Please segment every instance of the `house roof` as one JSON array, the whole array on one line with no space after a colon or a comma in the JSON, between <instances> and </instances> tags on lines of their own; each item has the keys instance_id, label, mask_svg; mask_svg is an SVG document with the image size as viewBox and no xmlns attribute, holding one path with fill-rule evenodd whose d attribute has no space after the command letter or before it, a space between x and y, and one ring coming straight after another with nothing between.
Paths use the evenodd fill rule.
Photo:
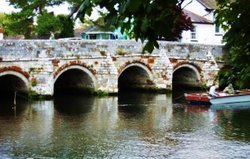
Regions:
<instances>
[{"instance_id":1,"label":"house roof","mask_svg":"<svg viewBox=\"0 0 250 159\"><path fill-rule=\"evenodd\" d=\"M74 30L74 36L77 37L81 37L81 33L85 30L81 28L77 28L75 29Z\"/></svg>"},{"instance_id":2,"label":"house roof","mask_svg":"<svg viewBox=\"0 0 250 159\"><path fill-rule=\"evenodd\" d=\"M213 10L217 8L216 4L216 0L197 0L198 2L202 4L202 5L208 9L212 9Z\"/></svg>"},{"instance_id":3,"label":"house roof","mask_svg":"<svg viewBox=\"0 0 250 159\"><path fill-rule=\"evenodd\" d=\"M192 22L194 23L207 24L212 24L213 22L206 18L196 14L190 11L184 9L183 11L186 16L190 17Z\"/></svg>"}]
</instances>

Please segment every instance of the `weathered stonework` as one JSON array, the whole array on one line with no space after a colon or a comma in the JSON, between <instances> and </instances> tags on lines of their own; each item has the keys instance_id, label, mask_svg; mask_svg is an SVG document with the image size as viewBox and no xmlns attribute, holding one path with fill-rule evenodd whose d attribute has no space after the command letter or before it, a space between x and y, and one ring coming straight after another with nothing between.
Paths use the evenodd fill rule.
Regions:
<instances>
[{"instance_id":1,"label":"weathered stonework","mask_svg":"<svg viewBox=\"0 0 250 159\"><path fill-rule=\"evenodd\" d=\"M39 94L46 95L53 95L54 91L54 86L57 79L68 70L72 69L76 69L80 70L88 75L92 81L94 89L114 93L118 92L118 80L121 74L128 68L139 68L149 75L145 83L147 85L152 85L158 89L172 89L172 85L173 73L177 70L183 67L188 67L196 72L199 77L199 82L209 84L213 81L219 69L215 59L222 56L222 46L205 45L195 44L186 44L174 42L159 42L160 48L155 50L150 54L148 53L142 54L143 44L132 40L76 40L72 41L54 40L0 40L0 77L7 74L8 71L15 72L16 77L20 75L20 79L26 78L28 82L28 89L34 91Z\"/></svg>"}]
</instances>

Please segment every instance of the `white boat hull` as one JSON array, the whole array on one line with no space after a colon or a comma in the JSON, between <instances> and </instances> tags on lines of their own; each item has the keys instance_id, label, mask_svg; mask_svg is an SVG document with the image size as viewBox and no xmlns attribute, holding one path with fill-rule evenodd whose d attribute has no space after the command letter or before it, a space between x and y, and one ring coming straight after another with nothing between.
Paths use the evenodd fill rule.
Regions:
<instances>
[{"instance_id":1,"label":"white boat hull","mask_svg":"<svg viewBox=\"0 0 250 159\"><path fill-rule=\"evenodd\" d=\"M224 104L232 104L236 103L235 104L239 103L250 102L250 94L243 94L239 95L232 95L219 97L213 98L210 99L210 103L213 105Z\"/></svg>"},{"instance_id":2,"label":"white boat hull","mask_svg":"<svg viewBox=\"0 0 250 159\"><path fill-rule=\"evenodd\" d=\"M250 107L250 102L242 102L238 103L229 103L223 104L225 103L221 104L217 104L213 105L210 106L211 110L218 110L223 109L221 110L228 109L249 109Z\"/></svg>"}]
</instances>

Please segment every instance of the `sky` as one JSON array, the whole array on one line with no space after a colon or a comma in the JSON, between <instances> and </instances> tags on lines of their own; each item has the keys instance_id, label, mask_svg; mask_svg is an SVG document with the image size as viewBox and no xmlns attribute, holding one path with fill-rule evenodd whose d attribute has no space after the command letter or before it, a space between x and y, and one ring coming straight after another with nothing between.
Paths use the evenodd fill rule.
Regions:
<instances>
[{"instance_id":1,"label":"sky","mask_svg":"<svg viewBox=\"0 0 250 159\"><path fill-rule=\"evenodd\" d=\"M16 10L12 7L8 5L10 4L4 0L0 0L0 13L10 13L14 11Z\"/></svg>"}]
</instances>

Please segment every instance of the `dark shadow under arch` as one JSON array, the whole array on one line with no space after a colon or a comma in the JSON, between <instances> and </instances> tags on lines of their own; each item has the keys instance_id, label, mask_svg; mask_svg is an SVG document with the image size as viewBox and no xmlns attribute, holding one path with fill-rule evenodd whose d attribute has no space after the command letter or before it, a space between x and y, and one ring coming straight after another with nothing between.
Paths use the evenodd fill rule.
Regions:
<instances>
[{"instance_id":1,"label":"dark shadow under arch","mask_svg":"<svg viewBox=\"0 0 250 159\"><path fill-rule=\"evenodd\" d=\"M80 69L76 68L72 68L67 70L61 74L59 76L56 80L54 84L54 95L67 94L92 94L95 88L94 82L88 73Z\"/></svg>"},{"instance_id":2,"label":"dark shadow under arch","mask_svg":"<svg viewBox=\"0 0 250 159\"><path fill-rule=\"evenodd\" d=\"M28 92L28 87L26 83L20 78L17 76L10 74L6 74L1 76L0 77L0 94L4 96L13 96L13 95L15 92L19 94L27 94Z\"/></svg>"},{"instance_id":3,"label":"dark shadow under arch","mask_svg":"<svg viewBox=\"0 0 250 159\"><path fill-rule=\"evenodd\" d=\"M188 90L193 89L200 88L201 84L200 81L200 79L198 71L190 67L183 66L175 70L173 74L173 78L172 82L173 86L173 90Z\"/></svg>"},{"instance_id":4,"label":"dark shadow under arch","mask_svg":"<svg viewBox=\"0 0 250 159\"><path fill-rule=\"evenodd\" d=\"M154 85L147 70L146 70L142 67L134 65L131 66L126 68L125 69L120 75L118 79L118 86L119 92L129 91L134 90L141 91L145 91L150 88Z\"/></svg>"}]
</instances>

